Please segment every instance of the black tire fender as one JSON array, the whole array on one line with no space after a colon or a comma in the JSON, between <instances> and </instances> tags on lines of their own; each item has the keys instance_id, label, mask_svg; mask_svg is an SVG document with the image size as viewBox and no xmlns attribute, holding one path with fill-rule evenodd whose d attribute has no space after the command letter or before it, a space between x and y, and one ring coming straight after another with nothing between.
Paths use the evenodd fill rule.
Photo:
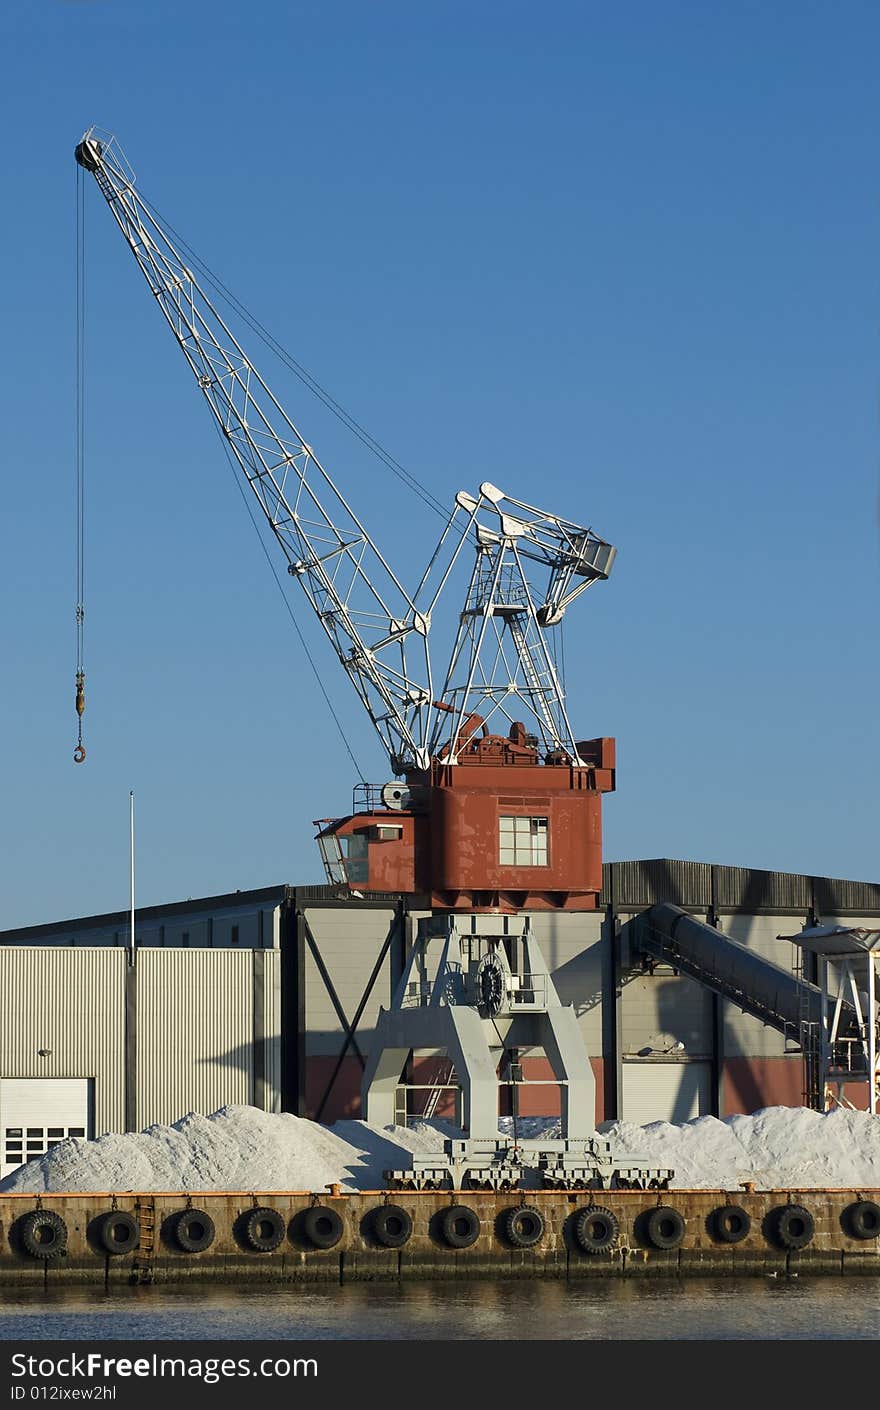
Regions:
<instances>
[{"instance_id":1,"label":"black tire fender","mask_svg":"<svg viewBox=\"0 0 880 1410\"><path fill-rule=\"evenodd\" d=\"M286 1234L286 1224L282 1215L272 1207L253 1207L244 1217L241 1228L244 1239L253 1250L259 1252L271 1252L279 1246Z\"/></svg>"},{"instance_id":2,"label":"black tire fender","mask_svg":"<svg viewBox=\"0 0 880 1410\"><path fill-rule=\"evenodd\" d=\"M213 1243L215 1235L215 1225L209 1214L199 1209L189 1208L178 1213L174 1220L173 1231L176 1242L184 1252L193 1253L204 1251Z\"/></svg>"},{"instance_id":3,"label":"black tire fender","mask_svg":"<svg viewBox=\"0 0 880 1410\"><path fill-rule=\"evenodd\" d=\"M852 1237L862 1240L875 1239L880 1235L880 1205L871 1200L858 1200L848 1206L844 1212L844 1225Z\"/></svg>"},{"instance_id":4,"label":"black tire fender","mask_svg":"<svg viewBox=\"0 0 880 1410\"><path fill-rule=\"evenodd\" d=\"M683 1240L686 1228L685 1219L675 1207L659 1205L648 1212L645 1222L645 1230L648 1240L656 1249L665 1250L677 1248Z\"/></svg>"},{"instance_id":5,"label":"black tire fender","mask_svg":"<svg viewBox=\"0 0 880 1410\"><path fill-rule=\"evenodd\" d=\"M508 1210L504 1216L503 1225L505 1237L509 1243L518 1248L532 1247L541 1241L545 1230L545 1220L540 1210L534 1206L522 1205Z\"/></svg>"},{"instance_id":6,"label":"black tire fender","mask_svg":"<svg viewBox=\"0 0 880 1410\"><path fill-rule=\"evenodd\" d=\"M795 1204L778 1207L773 1216L773 1229L777 1241L783 1248L795 1250L805 1247L811 1242L815 1229L813 1216L805 1207Z\"/></svg>"},{"instance_id":7,"label":"black tire fender","mask_svg":"<svg viewBox=\"0 0 880 1410\"><path fill-rule=\"evenodd\" d=\"M598 1253L610 1250L615 1247L619 1234L619 1222L612 1210L599 1206L587 1206L579 1211L574 1221L574 1237L579 1247L586 1253Z\"/></svg>"},{"instance_id":8,"label":"black tire fender","mask_svg":"<svg viewBox=\"0 0 880 1410\"><path fill-rule=\"evenodd\" d=\"M304 1235L313 1246L320 1249L331 1249L341 1240L344 1230L343 1221L337 1210L329 1206L316 1204L308 1208L303 1215L302 1226Z\"/></svg>"},{"instance_id":9,"label":"black tire fender","mask_svg":"<svg viewBox=\"0 0 880 1410\"><path fill-rule=\"evenodd\" d=\"M406 1244L411 1236L413 1227L412 1218L406 1210L399 1206L391 1204L379 1206L373 1211L371 1218L372 1232L379 1243L388 1248L399 1248Z\"/></svg>"},{"instance_id":10,"label":"black tire fender","mask_svg":"<svg viewBox=\"0 0 880 1410\"><path fill-rule=\"evenodd\" d=\"M462 1249L469 1247L476 1242L480 1234L480 1220L475 1211L466 1205L454 1205L443 1211L440 1222L440 1228L443 1239L450 1247Z\"/></svg>"},{"instance_id":11,"label":"black tire fender","mask_svg":"<svg viewBox=\"0 0 880 1410\"><path fill-rule=\"evenodd\" d=\"M109 1255L122 1255L130 1252L140 1244L141 1228L136 1217L127 1211L111 1210L100 1216L95 1231L95 1236L102 1249Z\"/></svg>"},{"instance_id":12,"label":"black tire fender","mask_svg":"<svg viewBox=\"0 0 880 1410\"><path fill-rule=\"evenodd\" d=\"M44 1259L54 1258L65 1254L67 1249L67 1227L63 1218L56 1211L41 1209L32 1211L23 1216L19 1229L21 1242L26 1252L35 1258Z\"/></svg>"},{"instance_id":13,"label":"black tire fender","mask_svg":"<svg viewBox=\"0 0 880 1410\"><path fill-rule=\"evenodd\" d=\"M743 1207L733 1204L728 1204L715 1209L711 1216L711 1226L713 1234L718 1241L731 1245L739 1243L748 1236L751 1226L751 1219L748 1213Z\"/></svg>"}]
</instances>

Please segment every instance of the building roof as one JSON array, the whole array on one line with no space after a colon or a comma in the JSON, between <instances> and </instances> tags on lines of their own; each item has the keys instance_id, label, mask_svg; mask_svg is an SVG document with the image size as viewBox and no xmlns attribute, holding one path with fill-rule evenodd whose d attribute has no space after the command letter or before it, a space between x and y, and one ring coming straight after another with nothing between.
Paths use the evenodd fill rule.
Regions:
<instances>
[{"instance_id":1,"label":"building roof","mask_svg":"<svg viewBox=\"0 0 880 1410\"><path fill-rule=\"evenodd\" d=\"M839 916L848 912L862 917L880 915L880 884L669 859L648 859L604 863L600 905L641 910L661 901L670 901L685 908L748 913L766 912ZM399 896L378 893L359 899L341 895L335 886L282 884L136 908L136 919L141 925L204 913L287 904L292 906L341 904L366 909L397 903ZM99 929L127 929L131 919L128 909L0 931L0 944L30 943L63 932L71 935Z\"/></svg>"},{"instance_id":2,"label":"building roof","mask_svg":"<svg viewBox=\"0 0 880 1410\"><path fill-rule=\"evenodd\" d=\"M826 925L811 927L797 933L781 935L776 938L786 939L818 955L829 957L837 957L880 953L880 929Z\"/></svg>"}]
</instances>

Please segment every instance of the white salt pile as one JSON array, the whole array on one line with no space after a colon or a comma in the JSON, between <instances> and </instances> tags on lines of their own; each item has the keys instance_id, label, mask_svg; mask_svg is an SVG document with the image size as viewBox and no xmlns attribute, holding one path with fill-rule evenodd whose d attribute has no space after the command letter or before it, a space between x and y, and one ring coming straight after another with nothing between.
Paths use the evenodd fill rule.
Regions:
<instances>
[{"instance_id":1,"label":"white salt pile","mask_svg":"<svg viewBox=\"0 0 880 1410\"><path fill-rule=\"evenodd\" d=\"M602 1123L597 1130L619 1148L675 1170L671 1188L736 1188L745 1181L753 1181L758 1189L793 1187L880 1187L880 1116L839 1108L823 1114L806 1108L770 1107L749 1115L733 1115L722 1120L708 1115L677 1125L660 1121L641 1127L622 1121ZM518 1122L519 1136L559 1133L559 1124ZM508 1117L500 1124L509 1134L511 1121Z\"/></svg>"},{"instance_id":2,"label":"white salt pile","mask_svg":"<svg viewBox=\"0 0 880 1410\"><path fill-rule=\"evenodd\" d=\"M210 1190L321 1190L336 1181L345 1190L382 1188L384 1168L408 1167L413 1150L436 1149L454 1128L442 1122L416 1124L410 1128L374 1126L362 1121L341 1121L332 1128L288 1114L270 1114L249 1106L231 1105L208 1116L192 1113L170 1126L154 1125L137 1134L108 1133L93 1140L73 1138L60 1142L42 1158L28 1162L0 1182L0 1192Z\"/></svg>"},{"instance_id":3,"label":"white salt pile","mask_svg":"<svg viewBox=\"0 0 880 1410\"><path fill-rule=\"evenodd\" d=\"M72 1139L61 1142L46 1155L23 1166L0 1183L0 1192L200 1190L323 1190L337 1181L343 1190L383 1188L385 1169L407 1167L411 1153L439 1150L445 1137L459 1133L446 1121L419 1122L409 1128L383 1127L360 1121L341 1121L331 1128L287 1114L273 1115L248 1106L228 1106L208 1116L193 1113L170 1126L155 1125L138 1134L106 1134L94 1140ZM674 1188L736 1188L749 1179L759 1188L812 1187L880 1188L880 1116L840 1109L824 1114L801 1108L773 1107L749 1116L701 1117L678 1126L659 1121L641 1128L625 1122L604 1123L598 1130L623 1152L675 1170ZM558 1134L559 1123L522 1119L516 1128L519 1138ZM503 1133L511 1134L510 1118L501 1121Z\"/></svg>"}]
</instances>

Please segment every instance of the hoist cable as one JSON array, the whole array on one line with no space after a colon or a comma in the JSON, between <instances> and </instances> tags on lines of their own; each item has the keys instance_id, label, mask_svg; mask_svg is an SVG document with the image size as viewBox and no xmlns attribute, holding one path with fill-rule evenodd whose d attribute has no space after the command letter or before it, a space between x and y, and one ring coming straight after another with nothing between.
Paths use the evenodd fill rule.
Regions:
<instances>
[{"instance_id":1,"label":"hoist cable","mask_svg":"<svg viewBox=\"0 0 880 1410\"><path fill-rule=\"evenodd\" d=\"M86 757L82 739L82 717L84 708L84 548L85 470L85 429L84 420L85 370L85 205L82 168L76 167L75 218L76 225L75 248L76 269L75 282L75 457L76 619L76 710L78 718L78 734L74 757L75 762L82 763Z\"/></svg>"},{"instance_id":2,"label":"hoist cable","mask_svg":"<svg viewBox=\"0 0 880 1410\"><path fill-rule=\"evenodd\" d=\"M518 1149L518 1118L517 1114L518 1098L516 1091L517 1083L515 1079L509 1079L509 1084L513 1090L511 1092L511 1103L512 1129L514 1149ZM508 1065L516 1059L511 1059L509 1052L505 1046L505 1041L501 1034L494 1017L489 1015L503 1053L508 1052Z\"/></svg>"},{"instance_id":3,"label":"hoist cable","mask_svg":"<svg viewBox=\"0 0 880 1410\"><path fill-rule=\"evenodd\" d=\"M199 271L223 300L228 303L255 334L281 361L355 436L362 444L381 460L404 485L414 493L435 513L448 520L448 511L415 476L384 448L278 341L274 336L241 302L169 222L165 220L156 207L139 192L139 198L163 232L167 231L177 241Z\"/></svg>"},{"instance_id":4,"label":"hoist cable","mask_svg":"<svg viewBox=\"0 0 880 1410\"><path fill-rule=\"evenodd\" d=\"M294 612L292 605L277 572L275 564L268 550L248 496L245 492L237 465L218 424L213 422L236 485L285 606L329 712L336 726L345 749L354 766L360 781L365 784L365 774L352 749L340 719L332 703Z\"/></svg>"}]
</instances>

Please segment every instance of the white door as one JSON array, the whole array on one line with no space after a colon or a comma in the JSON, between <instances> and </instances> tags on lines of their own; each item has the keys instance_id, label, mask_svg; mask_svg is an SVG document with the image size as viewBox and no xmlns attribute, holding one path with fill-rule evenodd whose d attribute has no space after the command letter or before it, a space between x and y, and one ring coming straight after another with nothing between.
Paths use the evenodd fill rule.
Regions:
<instances>
[{"instance_id":1,"label":"white door","mask_svg":"<svg viewBox=\"0 0 880 1410\"><path fill-rule=\"evenodd\" d=\"M63 1139L74 1136L89 1137L93 1135L92 1098L93 1078L5 1078L0 1080L0 1178L4 1178L27 1160L41 1156Z\"/></svg>"},{"instance_id":2,"label":"white door","mask_svg":"<svg viewBox=\"0 0 880 1410\"><path fill-rule=\"evenodd\" d=\"M709 1062L623 1062L623 1067L622 1118L639 1126L658 1121L680 1124L698 1116L712 1114L712 1068Z\"/></svg>"}]
</instances>

